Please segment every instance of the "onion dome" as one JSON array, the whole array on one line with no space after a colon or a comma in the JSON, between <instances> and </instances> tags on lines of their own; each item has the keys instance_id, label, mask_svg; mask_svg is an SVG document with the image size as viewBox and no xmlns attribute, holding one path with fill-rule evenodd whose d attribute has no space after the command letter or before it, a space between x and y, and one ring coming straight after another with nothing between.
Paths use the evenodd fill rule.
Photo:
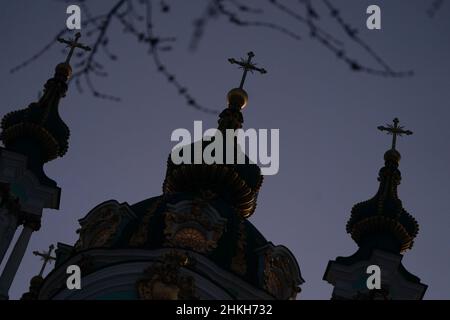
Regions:
<instances>
[{"instance_id":1,"label":"onion dome","mask_svg":"<svg viewBox=\"0 0 450 320\"><path fill-rule=\"evenodd\" d=\"M352 209L351 216L347 224L346 229L350 234L359 247L369 247L387 250L392 252L399 253L412 248L414 239L417 236L419 228L417 221L403 208L402 201L398 198L397 188L401 180L401 171L398 169L401 156L399 152L395 149L396 137L405 134L409 135L413 132L403 130L403 127L398 127L398 119L394 119L394 126L383 127L379 127L380 130L386 131L394 136L392 148L384 154L385 166L380 169L378 180L380 184L378 191L374 197L367 201L356 204Z\"/></svg>"},{"instance_id":2,"label":"onion dome","mask_svg":"<svg viewBox=\"0 0 450 320\"><path fill-rule=\"evenodd\" d=\"M33 158L42 163L48 162L58 157L62 157L67 151L70 132L68 127L62 120L58 111L60 99L65 96L67 89L67 83L72 71L70 65L63 63L56 67L54 77L48 80L44 88L44 93L38 102L32 103L26 109L15 111L5 115L1 123L1 127L2 131L1 138L6 148L26 155L30 158Z\"/></svg>"},{"instance_id":3,"label":"onion dome","mask_svg":"<svg viewBox=\"0 0 450 320\"><path fill-rule=\"evenodd\" d=\"M60 99L64 97L67 91L68 87L67 83L72 74L72 69L70 65L71 58L75 49L91 50L90 48L82 45L77 41L81 37L81 33L77 33L75 39L71 40L58 39L58 41L67 45L71 49L65 62L61 63L56 66L53 78L49 79L45 85L43 95L38 102L31 103L27 108L9 113L4 116L0 125L2 130L0 137L6 148L12 151L20 153L26 156L29 169L33 171L42 182L51 185L56 185L56 183L47 177L43 171L43 164L59 157L64 156L68 149L68 142L70 134L69 128L62 120L58 111Z\"/></svg>"},{"instance_id":4,"label":"onion dome","mask_svg":"<svg viewBox=\"0 0 450 320\"><path fill-rule=\"evenodd\" d=\"M246 218L253 214L256 208L257 196L263 180L260 168L255 164L251 162L247 155L242 155L245 160L242 164L237 161L238 154L243 152L236 142L236 137L233 137L234 141L234 164L214 164L194 164L194 154L196 149L204 150L213 140L202 140L191 144L192 161L188 164L174 164L171 157L169 156L163 190L164 194L168 194L180 192L198 192L202 190L209 190L219 195L234 205L240 216ZM261 68L257 68L255 64L251 63L254 54L250 52L247 60L238 61L234 59L229 59L230 63L239 65L244 71L240 86L229 91L227 97L229 106L219 115L218 130L223 133L223 159L226 159L228 137L225 133L227 129L237 130L242 128L243 121L242 109L248 104L248 95L243 88L246 76L248 71L257 71L263 74L267 71Z\"/></svg>"},{"instance_id":5,"label":"onion dome","mask_svg":"<svg viewBox=\"0 0 450 320\"><path fill-rule=\"evenodd\" d=\"M174 164L170 156L168 160L166 175L163 187L164 194L170 194L180 192L199 192L202 190L208 190L217 194L234 205L240 216L247 218L255 211L258 193L263 181L260 168L255 164L251 163L248 157L244 154L245 160L243 164L223 164L209 164L203 163L195 165L193 156L190 164ZM243 118L240 109L231 106L226 109L220 114L219 121L219 130L243 128L242 127ZM191 144L191 156L195 153L196 145L201 144L200 149L203 151L212 141L202 140ZM236 161L238 153L242 152L236 142L234 145L234 157ZM226 158L226 136L224 136L223 151L224 158Z\"/></svg>"}]
</instances>

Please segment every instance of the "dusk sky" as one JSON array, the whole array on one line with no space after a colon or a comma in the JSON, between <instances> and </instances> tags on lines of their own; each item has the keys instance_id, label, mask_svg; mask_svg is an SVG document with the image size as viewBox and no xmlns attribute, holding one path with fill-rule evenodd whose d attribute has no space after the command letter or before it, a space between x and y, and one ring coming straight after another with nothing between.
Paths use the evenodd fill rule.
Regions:
<instances>
[{"instance_id":1,"label":"dusk sky","mask_svg":"<svg viewBox=\"0 0 450 320\"><path fill-rule=\"evenodd\" d=\"M173 51L161 52L161 60L189 90L198 103L219 112L225 108L227 91L239 84L241 71L227 61L230 57L241 58L250 50L256 52L255 61L268 70L266 75L250 74L245 86L249 96L249 104L244 110L244 128L280 129L280 170L277 175L266 176L258 198L258 207L250 220L270 242L287 246L297 258L304 280L299 299L330 299L333 287L322 280L328 261L353 254L358 248L345 229L353 204L370 199L378 189L377 174L383 163L383 153L390 148L391 138L376 129L397 117L414 135L398 139L398 149L403 156L399 166L403 177L398 193L405 209L417 219L420 229L413 248L404 254L403 265L429 286L424 299L450 299L450 104L450 4L446 2L432 18L426 13L432 1L418 0L373 1L359 0L332 1L345 19L360 31L359 35L396 71L414 70L414 76L399 78L378 76L354 71L317 41L311 40L306 27L264 1L244 1L247 5L262 8L264 13L244 15L247 19L276 22L302 36L299 41L275 30L261 27L237 27L222 17L210 21L196 51L189 50L194 21L205 11L206 1L167 0L172 10L164 15L155 0L155 32L162 36L174 36ZM39 272L41 262L31 251L47 249L51 243L75 244L79 220L98 204L111 199L131 204L161 194L168 154L175 143L170 140L171 132L179 127L193 131L194 120L202 120L205 129L217 127L218 116L201 112L190 107L173 86L158 72L144 44L139 44L116 23L110 31L109 49L119 58L112 62L101 52L98 57L109 73L108 78L93 79L100 92L120 96L120 102L95 98L86 88L82 94L71 84L66 98L61 101L60 115L71 130L68 154L45 165L46 172L62 189L60 211L45 210L40 231L34 234L10 292L11 299L18 299L28 288L30 278ZM0 114L23 108L36 99L57 64L65 59L58 43L32 64L13 74L10 70L37 52L65 27L67 2L37 0L2 1L0 12L0 95ZM364 65L380 68L372 57L345 36L322 2L317 1L321 26L344 41L349 54ZM382 12L382 30L366 29L366 7L378 3ZM89 1L92 13L105 12L114 1ZM303 14L303 7L295 0L282 2ZM90 38L85 37L86 44L91 45Z\"/></svg>"}]
</instances>

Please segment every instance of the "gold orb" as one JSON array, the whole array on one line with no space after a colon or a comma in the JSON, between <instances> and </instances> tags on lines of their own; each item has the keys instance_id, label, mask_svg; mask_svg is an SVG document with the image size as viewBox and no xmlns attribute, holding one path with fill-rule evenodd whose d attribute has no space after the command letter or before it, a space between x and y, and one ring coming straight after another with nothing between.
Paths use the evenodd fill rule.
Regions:
<instances>
[{"instance_id":1,"label":"gold orb","mask_svg":"<svg viewBox=\"0 0 450 320\"><path fill-rule=\"evenodd\" d=\"M237 108L242 109L247 105L248 101L248 95L246 91L240 88L234 88L229 91L227 97L229 107L233 107Z\"/></svg>"},{"instance_id":2,"label":"gold orb","mask_svg":"<svg viewBox=\"0 0 450 320\"><path fill-rule=\"evenodd\" d=\"M55 74L62 77L66 79L66 81L70 79L72 75L72 69L69 63L61 63L57 65L55 69Z\"/></svg>"},{"instance_id":3,"label":"gold orb","mask_svg":"<svg viewBox=\"0 0 450 320\"><path fill-rule=\"evenodd\" d=\"M384 155L384 159L385 161L400 162L401 158L401 157L400 153L396 150L395 149L391 149L387 151L386 152Z\"/></svg>"}]
</instances>

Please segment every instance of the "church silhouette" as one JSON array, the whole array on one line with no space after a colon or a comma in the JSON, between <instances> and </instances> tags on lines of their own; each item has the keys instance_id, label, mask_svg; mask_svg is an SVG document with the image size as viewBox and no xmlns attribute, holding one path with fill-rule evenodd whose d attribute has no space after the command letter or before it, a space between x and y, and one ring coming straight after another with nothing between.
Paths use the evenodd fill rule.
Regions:
<instances>
[{"instance_id":1,"label":"church silhouette","mask_svg":"<svg viewBox=\"0 0 450 320\"><path fill-rule=\"evenodd\" d=\"M247 161L243 164L174 164L169 156L161 194L132 205L111 200L99 204L80 220L79 239L72 245L60 243L45 252L33 252L44 260L40 273L31 279L29 291L23 294L23 300L132 300L136 299L173 300L273 300L301 299L301 286L304 282L297 260L287 247L269 242L248 219L256 210L258 194L263 182L263 176L258 165ZM59 40L70 47L70 52L65 62L57 65L54 76L46 82L43 96L25 109L12 112L4 116L1 124L1 139L4 145L0 150L0 262L8 258L0 278L0 299L8 299L9 290L25 253L32 235L39 230L44 208L59 209L61 190L55 181L46 175L43 168L46 163L65 155L68 149L70 132L58 113L59 101L65 96L72 71L70 61L75 49L91 50L79 43L80 33L72 40ZM392 146L384 155L384 165L379 172L379 189L373 197L353 207L346 229L359 248L354 254L348 257L338 257L326 266L323 279L334 287L330 299L359 300L422 300L427 288L418 277L408 272L402 263L403 252L412 248L419 229L418 223L403 207L397 193L401 178L399 163L401 157L396 145L398 136L413 134L399 125L399 119L394 119L394 124L377 128L393 136ZM248 96L243 88L248 71L267 72L252 63L253 53L249 53L247 60L228 60L244 70L240 86L229 91L227 108L218 116L218 131L243 128L242 108L248 103ZM377 266L382 272L380 287L368 288L369 266ZM76 280L70 288L71 274L66 271L75 265L73 270L81 276L81 288L77 288ZM9 256L5 256L19 226L24 226ZM44 271L48 263L54 261L54 267L44 278ZM203 149L208 145L207 141L200 141Z\"/></svg>"}]
</instances>

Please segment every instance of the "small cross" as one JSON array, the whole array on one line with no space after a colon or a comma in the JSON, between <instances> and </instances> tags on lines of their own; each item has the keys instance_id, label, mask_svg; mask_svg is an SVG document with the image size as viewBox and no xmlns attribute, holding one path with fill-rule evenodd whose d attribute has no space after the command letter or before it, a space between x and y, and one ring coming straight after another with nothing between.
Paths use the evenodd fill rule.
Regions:
<instances>
[{"instance_id":1,"label":"small cross","mask_svg":"<svg viewBox=\"0 0 450 320\"><path fill-rule=\"evenodd\" d=\"M228 59L228 60L231 64L235 64L239 65L241 69L245 69L240 83L239 89L243 89L243 88L248 71L253 72L253 71L257 71L263 74L267 73L267 71L263 68L259 68L255 66L257 65L251 62L251 61L254 56L254 52L250 52L249 51L247 60L242 59L239 61L233 58Z\"/></svg>"},{"instance_id":2,"label":"small cross","mask_svg":"<svg viewBox=\"0 0 450 320\"><path fill-rule=\"evenodd\" d=\"M50 263L55 260L57 258L51 255L54 248L54 246L53 244L49 246L49 249L46 253L45 251L43 252L34 251L33 254L37 256L40 256L44 262L38 275L42 277L44 271L48 263Z\"/></svg>"},{"instance_id":3,"label":"small cross","mask_svg":"<svg viewBox=\"0 0 450 320\"><path fill-rule=\"evenodd\" d=\"M69 64L72 57L75 49L78 48L79 48L86 51L91 51L91 48L80 43L78 43L79 38L81 37L81 33L78 32L75 36L75 39L72 39L66 40L62 38L58 38L57 40L58 42L66 44L69 49L70 47L70 50L67 58L65 62L67 64Z\"/></svg>"},{"instance_id":4,"label":"small cross","mask_svg":"<svg viewBox=\"0 0 450 320\"><path fill-rule=\"evenodd\" d=\"M388 134L393 135L392 145L392 149L394 149L395 151L396 146L397 136L402 137L400 136L407 135L412 135L413 133L412 131L408 130L404 130L404 126L399 126L399 121L396 117L393 121L394 125L387 125L387 127L382 126L378 126L379 131L387 131Z\"/></svg>"}]
</instances>

